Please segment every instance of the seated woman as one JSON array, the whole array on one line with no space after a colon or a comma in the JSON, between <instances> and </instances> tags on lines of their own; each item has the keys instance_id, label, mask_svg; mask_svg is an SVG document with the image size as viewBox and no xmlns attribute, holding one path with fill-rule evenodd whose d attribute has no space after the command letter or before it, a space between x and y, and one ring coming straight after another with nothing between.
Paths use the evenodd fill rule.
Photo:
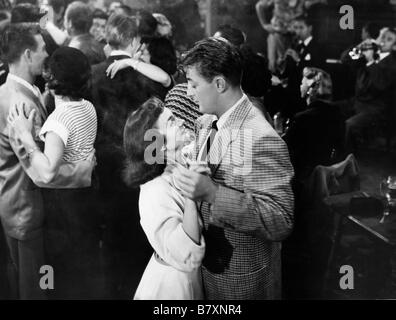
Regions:
<instances>
[{"instance_id":1,"label":"seated woman","mask_svg":"<svg viewBox=\"0 0 396 320\"><path fill-rule=\"evenodd\" d=\"M91 185L91 177L93 166L87 166L85 171L69 171L70 176L65 175L65 171L61 172L65 165L75 166L91 157L94 152L94 145L97 129L97 118L94 106L88 101L83 99L84 93L89 83L90 77L90 66L87 58L81 51L68 47L61 47L54 52L48 63L49 73L48 87L55 96L55 109L45 122L40 132L40 138L45 144L43 153L36 144L31 134L32 130L34 111L25 116L23 105L18 105L10 111L8 120L27 151L31 168L39 178L42 187L48 187L43 190L43 194L46 217L44 230L47 261L55 270L55 289L50 291L54 298L60 299L71 298L75 299L95 297L96 287L92 285L92 276L97 268L99 242L97 236L96 223L98 219L94 214L98 211L92 206L95 204L94 191ZM73 181L80 181L84 175L87 180L73 185Z\"/></svg>"},{"instance_id":2,"label":"seated woman","mask_svg":"<svg viewBox=\"0 0 396 320\"><path fill-rule=\"evenodd\" d=\"M343 140L345 128L343 117L338 107L331 103L332 93L332 83L330 75L321 69L313 68L305 68L303 71L303 77L300 89L302 98L306 99L308 108L305 110L296 114L283 137L288 146L292 162L295 168L297 180L307 178L310 174L316 165L329 165L337 161L336 157L343 151Z\"/></svg>"},{"instance_id":3,"label":"seated woman","mask_svg":"<svg viewBox=\"0 0 396 320\"><path fill-rule=\"evenodd\" d=\"M113 78L118 71L128 67L132 67L136 70L152 80L160 83L169 90L173 87L173 82L172 75L176 73L177 69L176 60L176 54L172 44L168 39L160 37L156 37L152 38L142 38L142 45L139 51L134 58L124 59L115 61L110 65L106 71L108 76Z\"/></svg>"},{"instance_id":4,"label":"seated woman","mask_svg":"<svg viewBox=\"0 0 396 320\"><path fill-rule=\"evenodd\" d=\"M174 184L172 177L172 171L180 160L182 148L185 144L186 131L181 125L183 121L178 121L169 109L165 108L162 102L156 98L151 98L128 117L124 131L124 147L127 158L127 166L125 172L125 181L132 186L140 186L139 208L142 227L155 252L148 263L134 297L137 300L145 299L152 300L180 300L203 299L200 267L205 251L205 244L201 232L201 223L195 202L183 197ZM151 136L157 138L153 143L144 138L151 129ZM151 147L155 147L155 153L147 152ZM155 158L147 158L153 153Z\"/></svg>"}]
</instances>

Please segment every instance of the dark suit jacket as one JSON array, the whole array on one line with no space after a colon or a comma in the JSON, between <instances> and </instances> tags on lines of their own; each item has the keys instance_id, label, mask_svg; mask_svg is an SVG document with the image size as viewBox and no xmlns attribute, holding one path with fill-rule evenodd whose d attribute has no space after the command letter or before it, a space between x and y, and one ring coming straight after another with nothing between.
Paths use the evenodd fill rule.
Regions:
<instances>
[{"instance_id":1,"label":"dark suit jacket","mask_svg":"<svg viewBox=\"0 0 396 320\"><path fill-rule=\"evenodd\" d=\"M383 113L386 108L392 108L391 106L396 107L395 103L396 79L396 55L393 53L379 62L372 64L369 66L364 66L358 71L355 94L355 110L358 112L364 112Z\"/></svg>"},{"instance_id":2,"label":"dark suit jacket","mask_svg":"<svg viewBox=\"0 0 396 320\"><path fill-rule=\"evenodd\" d=\"M46 111L37 97L25 87L11 79L7 79L6 83L0 87L0 215L3 226L7 235L16 239L21 240L31 239L41 232L44 217L41 191L32 181L24 171L24 167L27 167L26 152L22 145L15 140L7 122L7 118L10 106L17 102L25 102L26 110L28 113L32 109L37 109L34 125L37 143L42 145L38 137L38 133L47 116Z\"/></svg>"},{"instance_id":3,"label":"dark suit jacket","mask_svg":"<svg viewBox=\"0 0 396 320\"><path fill-rule=\"evenodd\" d=\"M325 59L324 52L325 54L325 49L323 45L316 41L316 38L312 38L312 39L308 45L303 47L300 53L301 62L298 65L299 69L302 70L306 67L310 67L323 68L325 63Z\"/></svg>"},{"instance_id":4,"label":"dark suit jacket","mask_svg":"<svg viewBox=\"0 0 396 320\"><path fill-rule=\"evenodd\" d=\"M129 68L119 71L113 79L107 77L106 72L107 68L113 61L128 58L127 56L111 56L105 61L92 67L92 101L97 111L98 117L98 133L96 146L98 163L97 170L102 187L113 193L115 187L122 184L121 177L121 171L124 165L123 136L123 129L129 113L136 110L139 106L152 96L157 96L163 100L166 94L166 90L162 85L151 80L131 68Z\"/></svg>"},{"instance_id":5,"label":"dark suit jacket","mask_svg":"<svg viewBox=\"0 0 396 320\"><path fill-rule=\"evenodd\" d=\"M88 34L83 34L75 37L71 39L68 45L78 49L84 53L87 57L91 65L97 64L105 60L105 57L103 49L104 45L96 40L91 34L87 33Z\"/></svg>"},{"instance_id":6,"label":"dark suit jacket","mask_svg":"<svg viewBox=\"0 0 396 320\"><path fill-rule=\"evenodd\" d=\"M283 137L288 146L291 158L297 177L302 178L309 175L314 167L318 165L331 165L331 157L333 149L340 151L342 150L345 128L345 121L338 107L325 101L317 100L310 105L307 110L297 113L291 123L286 133Z\"/></svg>"},{"instance_id":7,"label":"dark suit jacket","mask_svg":"<svg viewBox=\"0 0 396 320\"><path fill-rule=\"evenodd\" d=\"M324 58L325 47L321 44L317 42L315 38L313 38L308 45L299 44L294 48L297 52L301 60L297 64L292 58L288 57L286 60L286 64L285 68L284 75L289 78L297 78L301 80L302 76L302 72L305 67L310 67L323 68L325 64L325 56Z\"/></svg>"},{"instance_id":8,"label":"dark suit jacket","mask_svg":"<svg viewBox=\"0 0 396 320\"><path fill-rule=\"evenodd\" d=\"M295 111L303 110L306 106L305 101L301 99L300 86L303 75L303 71L305 67L314 67L324 69L325 59L323 53L325 50L324 46L318 43L314 37L307 46L298 45L294 48L299 54L301 61L297 64L291 57L287 57L285 63L284 71L281 77L288 79L288 84L286 90L282 99L286 98L286 104L287 106L284 115L287 117L294 115Z\"/></svg>"}]
</instances>

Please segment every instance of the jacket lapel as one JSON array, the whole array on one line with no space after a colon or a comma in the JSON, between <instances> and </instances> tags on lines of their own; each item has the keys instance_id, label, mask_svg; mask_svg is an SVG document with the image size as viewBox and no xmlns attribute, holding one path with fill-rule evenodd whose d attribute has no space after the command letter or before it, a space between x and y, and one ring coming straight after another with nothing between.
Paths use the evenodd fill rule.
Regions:
<instances>
[{"instance_id":1,"label":"jacket lapel","mask_svg":"<svg viewBox=\"0 0 396 320\"><path fill-rule=\"evenodd\" d=\"M47 111L38 97L35 95L27 88L19 83L12 80L7 80L12 82L17 91L18 91L22 92L20 93L32 100L37 107L37 111L38 110L43 122L47 119L48 115Z\"/></svg>"},{"instance_id":2,"label":"jacket lapel","mask_svg":"<svg viewBox=\"0 0 396 320\"><path fill-rule=\"evenodd\" d=\"M211 125L214 119L216 118L213 116L204 116L199 118L198 117L196 130L197 136L197 142L195 148L195 159L200 160L198 159L199 153L209 134L211 129Z\"/></svg>"},{"instance_id":3,"label":"jacket lapel","mask_svg":"<svg viewBox=\"0 0 396 320\"><path fill-rule=\"evenodd\" d=\"M238 137L240 129L245 119L250 111L252 107L249 100L246 96L239 105L235 109L230 115L224 124L222 128L219 129L214 140L213 144L210 149L208 157L208 164L210 168L213 176L215 174L219 166L227 152L232 142ZM200 150L207 137L210 132L213 119L208 119L204 124L202 131L202 134L199 135L199 150Z\"/></svg>"},{"instance_id":4,"label":"jacket lapel","mask_svg":"<svg viewBox=\"0 0 396 320\"><path fill-rule=\"evenodd\" d=\"M239 135L240 129L244 121L248 114L251 110L251 105L249 100L246 96L230 115L222 127L217 134L213 144L209 152L209 165L214 176L219 166L227 152L232 142L237 139Z\"/></svg>"}]
</instances>

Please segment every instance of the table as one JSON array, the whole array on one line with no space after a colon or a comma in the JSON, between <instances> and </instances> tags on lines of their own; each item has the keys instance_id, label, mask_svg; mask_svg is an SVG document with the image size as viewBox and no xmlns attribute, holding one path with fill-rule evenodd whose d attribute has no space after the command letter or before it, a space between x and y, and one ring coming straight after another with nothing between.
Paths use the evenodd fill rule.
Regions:
<instances>
[{"instance_id":1,"label":"table","mask_svg":"<svg viewBox=\"0 0 396 320\"><path fill-rule=\"evenodd\" d=\"M355 213L353 216L350 212L350 201L352 197L359 196L369 196L367 193L360 191L348 193L338 195L334 195L324 199L324 204L334 216L336 221L334 231L332 235L332 243L326 269L324 289L325 291L330 278L330 272L334 263L335 254L339 248L341 238L343 235L345 225L352 226L356 228L376 243L386 255L389 259L392 270L391 273L391 280L388 285L393 286L392 291L396 291L396 234L396 212L392 212L385 219L383 223L379 223L384 214L374 215L370 215L370 212ZM377 195L371 195L374 197L380 197Z\"/></svg>"}]
</instances>

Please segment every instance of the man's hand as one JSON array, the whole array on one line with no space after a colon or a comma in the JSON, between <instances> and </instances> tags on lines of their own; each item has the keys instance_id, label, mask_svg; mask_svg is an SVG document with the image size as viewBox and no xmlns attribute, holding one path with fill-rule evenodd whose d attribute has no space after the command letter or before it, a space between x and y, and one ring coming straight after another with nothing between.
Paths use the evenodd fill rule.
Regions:
<instances>
[{"instance_id":1,"label":"man's hand","mask_svg":"<svg viewBox=\"0 0 396 320\"><path fill-rule=\"evenodd\" d=\"M183 196L195 201L204 201L210 203L214 203L215 199L215 195L218 187L212 180L209 176L187 169L181 166L177 166L177 168L173 172L174 178L177 185L180 189Z\"/></svg>"},{"instance_id":2,"label":"man's hand","mask_svg":"<svg viewBox=\"0 0 396 320\"><path fill-rule=\"evenodd\" d=\"M292 49L288 49L285 54L288 56L289 56L297 63L299 63L301 59L300 58L299 54L294 50Z\"/></svg>"},{"instance_id":3,"label":"man's hand","mask_svg":"<svg viewBox=\"0 0 396 320\"><path fill-rule=\"evenodd\" d=\"M364 50L363 52L362 50L362 55L363 55L367 62L368 63L373 63L375 61L374 54L374 50Z\"/></svg>"}]
</instances>

